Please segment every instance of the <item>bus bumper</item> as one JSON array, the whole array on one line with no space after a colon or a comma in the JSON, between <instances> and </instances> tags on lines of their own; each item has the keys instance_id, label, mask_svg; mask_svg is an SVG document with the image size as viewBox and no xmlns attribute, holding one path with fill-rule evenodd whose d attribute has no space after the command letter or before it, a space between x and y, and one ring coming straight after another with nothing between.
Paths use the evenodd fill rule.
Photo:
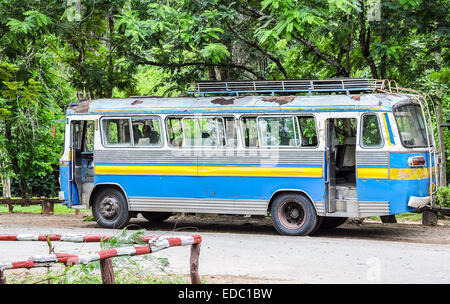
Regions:
<instances>
[{"instance_id":1,"label":"bus bumper","mask_svg":"<svg viewBox=\"0 0 450 304\"><path fill-rule=\"evenodd\" d=\"M430 196L422 197L420 197L410 196L408 203L408 206L417 209L422 208L431 203L431 199Z\"/></svg>"}]
</instances>

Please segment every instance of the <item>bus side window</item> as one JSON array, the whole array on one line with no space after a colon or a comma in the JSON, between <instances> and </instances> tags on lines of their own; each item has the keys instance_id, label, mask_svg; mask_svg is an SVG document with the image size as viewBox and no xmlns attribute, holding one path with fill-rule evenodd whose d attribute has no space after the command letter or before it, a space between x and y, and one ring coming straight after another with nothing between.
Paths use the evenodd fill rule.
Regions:
<instances>
[{"instance_id":1,"label":"bus side window","mask_svg":"<svg viewBox=\"0 0 450 304\"><path fill-rule=\"evenodd\" d=\"M94 121L85 121L84 126L85 129L84 134L85 134L83 140L82 152L93 152L94 150Z\"/></svg>"},{"instance_id":2,"label":"bus side window","mask_svg":"<svg viewBox=\"0 0 450 304\"><path fill-rule=\"evenodd\" d=\"M128 147L132 146L130 134L129 119L102 119L102 127L104 142L107 146Z\"/></svg>"},{"instance_id":3,"label":"bus side window","mask_svg":"<svg viewBox=\"0 0 450 304\"><path fill-rule=\"evenodd\" d=\"M312 147L314 147L318 145L317 136L316 124L315 119L313 116L299 116L298 119L298 125L300 130L301 138L301 146Z\"/></svg>"},{"instance_id":4,"label":"bus side window","mask_svg":"<svg viewBox=\"0 0 450 304\"><path fill-rule=\"evenodd\" d=\"M362 147L369 148L376 148L382 146L382 139L379 126L378 117L374 114L365 114L362 118Z\"/></svg>"},{"instance_id":5,"label":"bus side window","mask_svg":"<svg viewBox=\"0 0 450 304\"><path fill-rule=\"evenodd\" d=\"M244 140L244 146L247 147L258 147L258 137L257 122L257 118L255 117L243 117L241 120L242 127Z\"/></svg>"},{"instance_id":6,"label":"bus side window","mask_svg":"<svg viewBox=\"0 0 450 304\"><path fill-rule=\"evenodd\" d=\"M194 147L221 147L225 145L224 123L222 118L183 118L182 122L184 138L185 142L185 146Z\"/></svg>"},{"instance_id":7,"label":"bus side window","mask_svg":"<svg viewBox=\"0 0 450 304\"><path fill-rule=\"evenodd\" d=\"M132 119L133 130L134 146L161 146L161 139L160 122L158 118L146 118L144 119Z\"/></svg>"},{"instance_id":8,"label":"bus side window","mask_svg":"<svg viewBox=\"0 0 450 304\"><path fill-rule=\"evenodd\" d=\"M224 143L226 147L230 148L238 146L237 145L237 130L235 121L234 117L224 117L225 130L225 134Z\"/></svg>"},{"instance_id":9,"label":"bus side window","mask_svg":"<svg viewBox=\"0 0 450 304\"><path fill-rule=\"evenodd\" d=\"M182 118L178 118L172 117L167 119L167 125L169 144L173 147L182 147L183 143L183 135Z\"/></svg>"},{"instance_id":10,"label":"bus side window","mask_svg":"<svg viewBox=\"0 0 450 304\"><path fill-rule=\"evenodd\" d=\"M280 146L292 146L290 147L298 146L298 134L296 131L295 122L295 118L290 116L286 117L269 117L261 116L257 118L259 134L260 135L261 145L266 147L273 146L275 147Z\"/></svg>"}]
</instances>

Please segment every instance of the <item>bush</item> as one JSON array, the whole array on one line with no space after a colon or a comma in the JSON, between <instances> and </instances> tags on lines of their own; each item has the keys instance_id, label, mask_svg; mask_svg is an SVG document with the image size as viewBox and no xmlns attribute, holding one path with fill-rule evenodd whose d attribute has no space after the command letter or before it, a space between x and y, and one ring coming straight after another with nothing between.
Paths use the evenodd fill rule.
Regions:
<instances>
[{"instance_id":1,"label":"bush","mask_svg":"<svg viewBox=\"0 0 450 304\"><path fill-rule=\"evenodd\" d=\"M450 187L439 187L438 190L437 196L437 200L436 202L437 204L442 206L443 207L450 207Z\"/></svg>"}]
</instances>

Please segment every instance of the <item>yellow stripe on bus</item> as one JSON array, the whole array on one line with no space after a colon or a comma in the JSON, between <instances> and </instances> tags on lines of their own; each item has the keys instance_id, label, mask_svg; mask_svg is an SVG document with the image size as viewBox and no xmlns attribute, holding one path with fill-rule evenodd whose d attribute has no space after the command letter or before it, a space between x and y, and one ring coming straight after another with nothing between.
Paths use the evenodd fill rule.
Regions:
<instances>
[{"instance_id":1,"label":"yellow stripe on bus","mask_svg":"<svg viewBox=\"0 0 450 304\"><path fill-rule=\"evenodd\" d=\"M360 178L364 179L365 178L369 178L374 179L372 178L387 179L389 176L389 169L387 168L358 168L357 171L357 177Z\"/></svg>"},{"instance_id":2,"label":"yellow stripe on bus","mask_svg":"<svg viewBox=\"0 0 450 304\"><path fill-rule=\"evenodd\" d=\"M430 168L408 168L406 169L391 169L391 179L409 180L414 179L422 179L429 178L430 176Z\"/></svg>"},{"instance_id":3,"label":"yellow stripe on bus","mask_svg":"<svg viewBox=\"0 0 450 304\"><path fill-rule=\"evenodd\" d=\"M286 176L309 177L322 177L322 167L248 167L208 166L200 166L198 169L198 174L204 176Z\"/></svg>"},{"instance_id":4,"label":"yellow stripe on bus","mask_svg":"<svg viewBox=\"0 0 450 304\"><path fill-rule=\"evenodd\" d=\"M385 127L386 137L388 141L389 146L392 146L391 139L389 134L387 122L386 118L386 114L384 115L383 116L384 125Z\"/></svg>"},{"instance_id":5,"label":"yellow stripe on bus","mask_svg":"<svg viewBox=\"0 0 450 304\"><path fill-rule=\"evenodd\" d=\"M201 166L197 168L197 166L149 166L127 165L95 165L95 174L124 175L177 175L181 176L186 175L190 176L194 175L205 176L285 176L308 177L322 177L322 167L246 167L241 166L237 167L227 166Z\"/></svg>"},{"instance_id":6,"label":"yellow stripe on bus","mask_svg":"<svg viewBox=\"0 0 450 304\"><path fill-rule=\"evenodd\" d=\"M395 180L406 180L421 179L425 179L430 177L430 168L401 168L403 169L395 168L391 168L389 176L389 168L357 168L357 174L358 178L385 179L389 178Z\"/></svg>"}]
</instances>

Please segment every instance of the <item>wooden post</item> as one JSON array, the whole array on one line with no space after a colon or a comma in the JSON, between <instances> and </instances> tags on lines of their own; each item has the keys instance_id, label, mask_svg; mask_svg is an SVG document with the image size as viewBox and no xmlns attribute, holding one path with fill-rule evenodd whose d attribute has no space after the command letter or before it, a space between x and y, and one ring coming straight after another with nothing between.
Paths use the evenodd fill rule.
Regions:
<instances>
[{"instance_id":1,"label":"wooden post","mask_svg":"<svg viewBox=\"0 0 450 304\"><path fill-rule=\"evenodd\" d=\"M0 270L0 284L6 284L6 279L4 275L4 270Z\"/></svg>"},{"instance_id":2,"label":"wooden post","mask_svg":"<svg viewBox=\"0 0 450 304\"><path fill-rule=\"evenodd\" d=\"M49 214L49 203L47 201L43 201L41 204L42 210L42 214Z\"/></svg>"},{"instance_id":3,"label":"wooden post","mask_svg":"<svg viewBox=\"0 0 450 304\"><path fill-rule=\"evenodd\" d=\"M111 258L107 258L107 259L100 260L100 267L102 280L103 284L115 284L115 280L113 267Z\"/></svg>"},{"instance_id":4,"label":"wooden post","mask_svg":"<svg viewBox=\"0 0 450 304\"><path fill-rule=\"evenodd\" d=\"M191 246L190 265L190 271L191 283L194 284L201 284L200 276L199 275L198 271L199 265L200 245L201 244L194 244Z\"/></svg>"},{"instance_id":5,"label":"wooden post","mask_svg":"<svg viewBox=\"0 0 450 304\"><path fill-rule=\"evenodd\" d=\"M14 206L11 202L9 205L8 203L8 207L9 213L13 213Z\"/></svg>"},{"instance_id":6,"label":"wooden post","mask_svg":"<svg viewBox=\"0 0 450 304\"><path fill-rule=\"evenodd\" d=\"M45 200L41 202L42 209L42 213L45 214L53 214L54 212L54 204L52 202Z\"/></svg>"}]
</instances>

